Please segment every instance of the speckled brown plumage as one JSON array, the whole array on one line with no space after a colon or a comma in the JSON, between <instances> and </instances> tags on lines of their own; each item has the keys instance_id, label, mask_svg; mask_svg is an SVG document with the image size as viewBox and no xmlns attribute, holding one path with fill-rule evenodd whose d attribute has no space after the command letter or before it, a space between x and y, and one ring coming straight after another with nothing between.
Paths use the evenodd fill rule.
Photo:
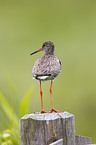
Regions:
<instances>
[{"instance_id":1,"label":"speckled brown plumage","mask_svg":"<svg viewBox=\"0 0 96 145\"><path fill-rule=\"evenodd\" d=\"M42 107L41 113L47 113L45 110L44 112L43 105L42 90L41 85L41 81L51 80L50 95L51 95L52 107L50 113L54 111L55 112L61 112L59 111L54 109L53 99L52 94L52 90L53 80L60 74L61 70L61 63L57 57L56 58L55 51L55 47L53 43L54 42L48 41L47 41L43 43L42 47L38 50L30 54L31 55L32 55L40 51L44 50L45 52L44 56L37 60L36 61L33 68L32 72L33 78L37 79L38 81L39 79L40 84L40 88L41 104L41 109Z\"/></svg>"},{"instance_id":2,"label":"speckled brown plumage","mask_svg":"<svg viewBox=\"0 0 96 145\"><path fill-rule=\"evenodd\" d=\"M60 74L61 70L61 65L59 59L56 57L55 52L55 48L53 48L53 51L51 51L48 53L47 54L45 50L45 55L39 59L37 60L36 61L33 68L32 73L32 74L34 78L39 80L53 80ZM44 77L41 77L41 79L40 78L40 76L48 76L50 77L45 77L46 78L42 79ZM54 45L53 43L51 44L49 45L51 45L55 46ZM48 42L50 42L49 40Z\"/></svg>"},{"instance_id":3,"label":"speckled brown plumage","mask_svg":"<svg viewBox=\"0 0 96 145\"><path fill-rule=\"evenodd\" d=\"M51 80L54 79L56 77L60 74L61 70L61 66L59 61L55 55L56 54L52 55L46 54L48 55L45 54L44 56L36 61L33 68L32 72L33 78L34 76L37 80L38 78L38 76L48 76L50 77L46 79L49 80L47 79Z\"/></svg>"}]
</instances>

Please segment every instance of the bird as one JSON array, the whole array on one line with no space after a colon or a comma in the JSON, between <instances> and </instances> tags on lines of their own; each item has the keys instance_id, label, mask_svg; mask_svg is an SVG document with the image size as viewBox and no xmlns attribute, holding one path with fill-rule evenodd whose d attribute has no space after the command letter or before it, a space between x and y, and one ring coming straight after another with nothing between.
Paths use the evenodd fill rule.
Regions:
<instances>
[{"instance_id":1,"label":"bird","mask_svg":"<svg viewBox=\"0 0 96 145\"><path fill-rule=\"evenodd\" d=\"M44 111L43 104L43 95L41 86L41 82L44 81L50 80L51 82L50 91L52 106L50 113L55 112L62 112L57 110L54 107L52 93L52 88L54 79L60 74L61 70L61 61L56 57L55 52L55 46L53 42L51 41L47 41L43 43L42 47L34 52L30 53L30 55L32 55L36 53L41 51L45 51L45 53L39 60L38 58L34 64L32 71L33 79L37 79L39 81L40 87L41 104L41 113L49 113L46 111Z\"/></svg>"}]
</instances>

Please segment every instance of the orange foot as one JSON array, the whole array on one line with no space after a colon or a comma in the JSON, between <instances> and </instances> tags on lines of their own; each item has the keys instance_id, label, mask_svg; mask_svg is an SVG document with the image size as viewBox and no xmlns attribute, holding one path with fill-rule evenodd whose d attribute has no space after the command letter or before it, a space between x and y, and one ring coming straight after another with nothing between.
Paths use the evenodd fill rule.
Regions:
<instances>
[{"instance_id":1,"label":"orange foot","mask_svg":"<svg viewBox=\"0 0 96 145\"><path fill-rule=\"evenodd\" d=\"M49 113L47 112L43 110L42 109L41 113Z\"/></svg>"},{"instance_id":2,"label":"orange foot","mask_svg":"<svg viewBox=\"0 0 96 145\"><path fill-rule=\"evenodd\" d=\"M53 108L52 108L50 112L50 113L54 112L59 113L63 111L59 111Z\"/></svg>"}]
</instances>

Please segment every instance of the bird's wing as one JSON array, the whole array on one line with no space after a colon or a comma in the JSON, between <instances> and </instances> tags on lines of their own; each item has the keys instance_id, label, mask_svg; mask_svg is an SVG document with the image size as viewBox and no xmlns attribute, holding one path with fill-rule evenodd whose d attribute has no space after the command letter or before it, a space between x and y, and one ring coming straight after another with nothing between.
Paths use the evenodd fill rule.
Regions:
<instances>
[{"instance_id":1,"label":"bird's wing","mask_svg":"<svg viewBox=\"0 0 96 145\"><path fill-rule=\"evenodd\" d=\"M60 66L62 64L60 60L59 59Z\"/></svg>"}]
</instances>

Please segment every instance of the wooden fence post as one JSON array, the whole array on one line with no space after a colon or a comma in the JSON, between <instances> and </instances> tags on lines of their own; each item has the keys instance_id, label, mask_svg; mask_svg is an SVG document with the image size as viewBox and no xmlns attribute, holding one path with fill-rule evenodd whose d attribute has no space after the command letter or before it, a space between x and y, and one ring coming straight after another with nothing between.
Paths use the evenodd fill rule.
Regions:
<instances>
[{"instance_id":1,"label":"wooden fence post","mask_svg":"<svg viewBox=\"0 0 96 145\"><path fill-rule=\"evenodd\" d=\"M79 135L75 135L75 145L89 145L90 144L91 145L91 138L88 137L84 137Z\"/></svg>"},{"instance_id":2,"label":"wooden fence post","mask_svg":"<svg viewBox=\"0 0 96 145\"><path fill-rule=\"evenodd\" d=\"M61 113L43 113L45 114L38 113L30 114L26 115L20 119L20 131L21 145L47 145L59 139L63 139L63 145L75 145L75 134L74 119L74 115L71 114L67 112L63 112Z\"/></svg>"}]
</instances>

